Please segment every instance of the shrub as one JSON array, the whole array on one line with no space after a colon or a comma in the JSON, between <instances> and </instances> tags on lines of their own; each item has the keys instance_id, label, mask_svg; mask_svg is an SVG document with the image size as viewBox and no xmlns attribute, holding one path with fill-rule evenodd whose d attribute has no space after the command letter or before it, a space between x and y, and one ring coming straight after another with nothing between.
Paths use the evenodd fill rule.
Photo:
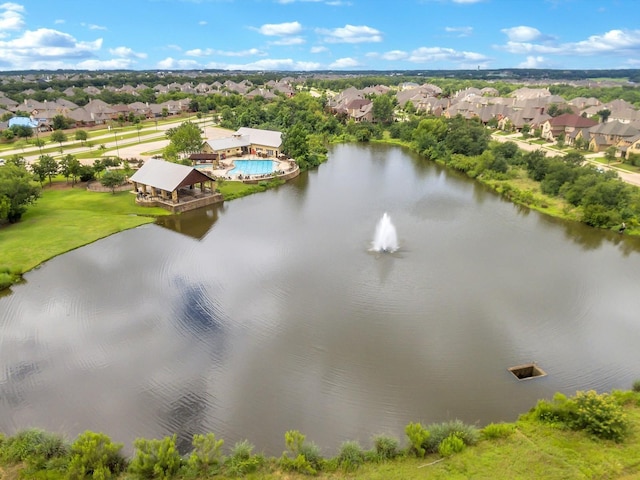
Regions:
<instances>
[{"instance_id":1,"label":"shrub","mask_svg":"<svg viewBox=\"0 0 640 480\"><path fill-rule=\"evenodd\" d=\"M170 478L176 474L181 467L182 461L176 447L176 435L159 440L155 439L150 440L139 438L134 441L135 452L134 457L129 466L129 472L144 478L157 478L162 480Z\"/></svg>"},{"instance_id":2,"label":"shrub","mask_svg":"<svg viewBox=\"0 0 640 480\"><path fill-rule=\"evenodd\" d=\"M465 445L464 441L455 434L452 434L442 440L438 447L438 451L441 456L446 457L452 456L454 453L458 453L465 449Z\"/></svg>"},{"instance_id":3,"label":"shrub","mask_svg":"<svg viewBox=\"0 0 640 480\"><path fill-rule=\"evenodd\" d=\"M337 459L339 466L346 470L354 470L364 463L364 459L365 457L364 452L360 444L356 441L347 441L342 443Z\"/></svg>"},{"instance_id":4,"label":"shrub","mask_svg":"<svg viewBox=\"0 0 640 480\"><path fill-rule=\"evenodd\" d=\"M633 382L632 389L635 392L640 392L640 380L637 380Z\"/></svg>"},{"instance_id":5,"label":"shrub","mask_svg":"<svg viewBox=\"0 0 640 480\"><path fill-rule=\"evenodd\" d=\"M409 440L410 445L409 450L410 452L418 457L423 457L426 452L426 447L431 433L420 423L409 423L405 428L405 432Z\"/></svg>"},{"instance_id":6,"label":"shrub","mask_svg":"<svg viewBox=\"0 0 640 480\"><path fill-rule=\"evenodd\" d=\"M29 464L42 463L57 457L63 457L67 455L68 451L68 446L60 436L42 431L38 429L25 430L6 440L2 443L1 457L2 461L11 464L22 462L26 462Z\"/></svg>"},{"instance_id":7,"label":"shrub","mask_svg":"<svg viewBox=\"0 0 640 480\"><path fill-rule=\"evenodd\" d=\"M477 443L480 433L477 427L465 424L459 420L450 421L438 424L432 424L427 427L430 433L430 437L427 441L427 451L433 453L437 452L440 444L444 439L452 435L455 435L463 441L465 445L473 445Z\"/></svg>"},{"instance_id":8,"label":"shrub","mask_svg":"<svg viewBox=\"0 0 640 480\"><path fill-rule=\"evenodd\" d=\"M109 479L123 471L125 467L125 458L119 453L123 446L122 444L114 444L108 436L102 433L95 433L87 430L78 437L71 447L71 457L68 469L68 478L71 480L89 478Z\"/></svg>"},{"instance_id":9,"label":"shrub","mask_svg":"<svg viewBox=\"0 0 640 480\"><path fill-rule=\"evenodd\" d=\"M553 398L552 402L544 400L539 400L531 412L534 418L540 421L548 423L567 423L570 407L569 401L566 396L560 393L556 393Z\"/></svg>"},{"instance_id":10,"label":"shrub","mask_svg":"<svg viewBox=\"0 0 640 480\"><path fill-rule=\"evenodd\" d=\"M483 428L481 431L481 436L485 439L494 439L507 438L512 435L515 431L515 425L511 424L501 423L497 424L491 423Z\"/></svg>"},{"instance_id":11,"label":"shrub","mask_svg":"<svg viewBox=\"0 0 640 480\"><path fill-rule=\"evenodd\" d=\"M213 473L222 462L223 459L221 450L225 440L217 440L213 432L206 435L195 434L192 441L193 449L188 459L187 467L190 472L202 475Z\"/></svg>"},{"instance_id":12,"label":"shrub","mask_svg":"<svg viewBox=\"0 0 640 480\"><path fill-rule=\"evenodd\" d=\"M257 470L264 461L264 457L260 455L252 455L254 446L246 440L236 443L232 449L231 455L227 461L228 473L234 476L240 476L257 471Z\"/></svg>"},{"instance_id":13,"label":"shrub","mask_svg":"<svg viewBox=\"0 0 640 480\"><path fill-rule=\"evenodd\" d=\"M628 428L628 421L620 405L609 394L599 394L594 391L577 392L575 399L575 409L572 409L572 413L570 421L570 426L575 429L583 429L599 438L613 440L617 442L621 441L627 432Z\"/></svg>"},{"instance_id":14,"label":"shrub","mask_svg":"<svg viewBox=\"0 0 640 480\"><path fill-rule=\"evenodd\" d=\"M373 440L374 448L377 456L379 460L390 460L395 458L400 454L399 445L399 441L394 437L387 435L380 434L374 437Z\"/></svg>"},{"instance_id":15,"label":"shrub","mask_svg":"<svg viewBox=\"0 0 640 480\"><path fill-rule=\"evenodd\" d=\"M280 460L280 466L286 470L296 471L301 473L314 474L322 467L322 460L319 447L314 443L309 443L305 442L305 436L296 430L285 432L285 443L290 453L295 458L291 459L285 451Z\"/></svg>"}]
</instances>

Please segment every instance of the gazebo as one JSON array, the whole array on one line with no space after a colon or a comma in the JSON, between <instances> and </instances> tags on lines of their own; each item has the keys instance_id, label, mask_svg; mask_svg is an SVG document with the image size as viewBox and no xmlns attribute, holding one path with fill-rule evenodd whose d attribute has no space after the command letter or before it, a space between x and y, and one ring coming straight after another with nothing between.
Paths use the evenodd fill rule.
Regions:
<instances>
[{"instance_id":1,"label":"gazebo","mask_svg":"<svg viewBox=\"0 0 640 480\"><path fill-rule=\"evenodd\" d=\"M136 201L140 204L147 205L158 205L176 212L189 210L222 201L222 196L215 192L213 185L214 179L206 174L192 167L156 159L149 159L129 180L134 186L137 197Z\"/></svg>"}]
</instances>

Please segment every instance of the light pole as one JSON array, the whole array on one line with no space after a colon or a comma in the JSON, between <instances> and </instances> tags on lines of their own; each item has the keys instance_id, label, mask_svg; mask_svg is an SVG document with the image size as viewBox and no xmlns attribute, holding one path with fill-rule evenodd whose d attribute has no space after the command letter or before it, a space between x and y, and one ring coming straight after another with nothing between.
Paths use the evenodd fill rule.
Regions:
<instances>
[{"instance_id":1,"label":"light pole","mask_svg":"<svg viewBox=\"0 0 640 480\"><path fill-rule=\"evenodd\" d=\"M114 129L114 137L116 146L117 156L119 159L119 149L117 139L117 131L118 130Z\"/></svg>"}]
</instances>

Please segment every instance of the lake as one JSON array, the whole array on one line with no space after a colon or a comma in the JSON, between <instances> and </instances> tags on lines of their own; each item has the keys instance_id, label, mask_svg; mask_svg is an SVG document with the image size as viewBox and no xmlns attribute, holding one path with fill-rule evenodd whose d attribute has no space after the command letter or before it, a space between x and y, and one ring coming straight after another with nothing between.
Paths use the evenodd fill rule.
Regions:
<instances>
[{"instance_id":1,"label":"lake","mask_svg":"<svg viewBox=\"0 0 640 480\"><path fill-rule=\"evenodd\" d=\"M285 448L284 433L295 428L320 446L324 455L333 455L344 440L357 440L368 449L372 435L386 432L404 441L404 426L413 421L429 423L458 419L481 426L491 422L510 421L556 391L628 389L639 378L640 246L638 239L553 219L506 202L482 186L394 147L350 144L333 147L327 163L279 188L120 233L56 258L24 276L27 281L0 299L0 430L10 434L30 426L63 433L70 439L86 429L104 432L130 449L136 437L157 438L177 432L183 450L194 433L214 432L227 446L246 438L268 455L279 456ZM391 255L369 251L377 223L386 211L397 230L399 250ZM506 368L535 361L548 375L519 382Z\"/></svg>"}]
</instances>

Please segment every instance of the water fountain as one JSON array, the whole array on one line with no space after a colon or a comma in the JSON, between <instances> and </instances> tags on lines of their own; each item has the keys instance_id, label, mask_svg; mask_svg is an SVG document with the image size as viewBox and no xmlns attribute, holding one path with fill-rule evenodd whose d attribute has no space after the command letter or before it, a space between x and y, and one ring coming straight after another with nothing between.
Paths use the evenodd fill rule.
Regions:
<instances>
[{"instance_id":1,"label":"water fountain","mask_svg":"<svg viewBox=\"0 0 640 480\"><path fill-rule=\"evenodd\" d=\"M374 238L371 250L378 252L385 252L392 253L398 250L398 243L396 230L390 219L389 215L385 212L377 224Z\"/></svg>"}]
</instances>

